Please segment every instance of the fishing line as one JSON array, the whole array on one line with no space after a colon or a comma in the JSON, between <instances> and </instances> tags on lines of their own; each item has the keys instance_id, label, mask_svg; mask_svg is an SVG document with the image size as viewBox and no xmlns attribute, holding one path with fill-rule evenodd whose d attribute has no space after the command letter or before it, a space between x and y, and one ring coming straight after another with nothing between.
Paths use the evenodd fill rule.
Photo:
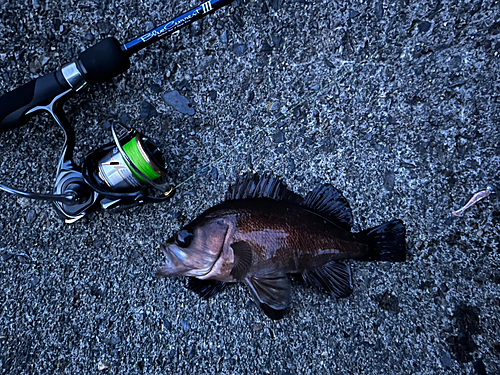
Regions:
<instances>
[{"instance_id":1,"label":"fishing line","mask_svg":"<svg viewBox=\"0 0 500 375\"><path fill-rule=\"evenodd\" d=\"M415 23L403 34L387 42L370 55L359 62L352 64L350 68L343 73L337 76L321 87L314 93L307 95L303 95L301 99L294 105L263 127L254 131L254 133L239 142L229 150L213 161L206 165L183 181L173 187L164 194L169 195L178 189L228 156L235 151L244 146L266 130L270 129L272 125L286 118L297 108L317 97L333 87L336 84L343 80L348 74L353 72L357 68L365 64L373 59L377 55L384 51L389 46L401 41L404 38L408 38L412 31L428 20L431 20L444 9L443 4L438 4L435 10L432 11L425 19Z\"/></svg>"},{"instance_id":2,"label":"fishing line","mask_svg":"<svg viewBox=\"0 0 500 375\"><path fill-rule=\"evenodd\" d=\"M135 137L130 141L122 146L125 152L129 157L133 164L135 164L140 171L147 176L150 180L154 180L160 177L162 175L154 170L154 164L148 161L149 159L147 154L141 141ZM140 181L145 184L147 182L141 176L132 169L131 170L132 174Z\"/></svg>"}]
</instances>

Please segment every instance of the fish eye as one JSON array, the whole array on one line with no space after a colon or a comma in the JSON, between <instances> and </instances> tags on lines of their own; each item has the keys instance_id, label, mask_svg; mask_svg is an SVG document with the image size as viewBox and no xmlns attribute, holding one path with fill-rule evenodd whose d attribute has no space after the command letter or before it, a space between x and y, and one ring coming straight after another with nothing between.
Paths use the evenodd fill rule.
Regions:
<instances>
[{"instance_id":1,"label":"fish eye","mask_svg":"<svg viewBox=\"0 0 500 375\"><path fill-rule=\"evenodd\" d=\"M175 240L178 245L182 247L188 247L190 244L194 236L191 232L185 229L184 230L180 230L177 234Z\"/></svg>"}]
</instances>

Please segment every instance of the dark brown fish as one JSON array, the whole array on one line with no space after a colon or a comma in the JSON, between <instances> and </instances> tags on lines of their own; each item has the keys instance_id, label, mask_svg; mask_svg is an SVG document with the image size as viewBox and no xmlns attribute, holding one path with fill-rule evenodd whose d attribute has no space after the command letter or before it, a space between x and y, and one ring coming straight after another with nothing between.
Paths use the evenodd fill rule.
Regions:
<instances>
[{"instance_id":1,"label":"dark brown fish","mask_svg":"<svg viewBox=\"0 0 500 375\"><path fill-rule=\"evenodd\" d=\"M243 282L249 289L254 300L271 319L281 319L290 302L290 284L287 274L301 274L306 284L325 289L337 298L349 296L352 292L351 268L341 260L350 259L366 261L377 260L404 261L406 257L405 226L399 219L356 233L351 233L353 218L348 203L341 193L330 185L321 185L304 198L288 190L285 184L273 176L244 175L229 189L224 202L209 209L183 228L162 247L166 262L158 268L157 275L162 276L180 275L191 276L188 287L205 299L219 293L229 282Z\"/></svg>"}]
</instances>

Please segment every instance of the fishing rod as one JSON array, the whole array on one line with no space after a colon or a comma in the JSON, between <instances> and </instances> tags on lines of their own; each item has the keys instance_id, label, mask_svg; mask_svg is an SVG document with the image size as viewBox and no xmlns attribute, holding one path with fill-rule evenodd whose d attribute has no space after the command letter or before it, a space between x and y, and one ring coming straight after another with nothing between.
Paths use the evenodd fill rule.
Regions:
<instances>
[{"instance_id":1,"label":"fishing rod","mask_svg":"<svg viewBox=\"0 0 500 375\"><path fill-rule=\"evenodd\" d=\"M0 132L19 127L27 123L30 117L43 112L48 112L64 132L65 139L58 165L53 194L42 194L24 191L0 184L0 190L28 198L53 201L59 216L68 223L76 221L99 206L107 210L119 210L145 203L153 203L167 201L173 194L173 189L165 182L166 165L160 150L149 138L140 133L128 129L120 135L111 127L113 141L101 147L86 157L81 166L77 166L72 160L75 146L75 134L62 109L64 102L81 90L88 84L105 82L128 70L130 66L130 56L167 36L231 3L233 0L209 0L158 27L124 44L120 44L114 37L106 38L84 51L73 61L50 73L36 79L0 97ZM148 195L147 190L149 186L161 192L159 196Z\"/></svg>"}]
</instances>

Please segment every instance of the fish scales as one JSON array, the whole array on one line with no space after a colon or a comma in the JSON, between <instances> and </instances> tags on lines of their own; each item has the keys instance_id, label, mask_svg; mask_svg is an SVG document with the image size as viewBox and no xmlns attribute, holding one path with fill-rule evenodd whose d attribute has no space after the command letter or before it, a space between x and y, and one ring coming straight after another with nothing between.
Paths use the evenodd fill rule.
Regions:
<instances>
[{"instance_id":1,"label":"fish scales","mask_svg":"<svg viewBox=\"0 0 500 375\"><path fill-rule=\"evenodd\" d=\"M370 248L358 240L355 234L345 231L327 219L302 207L285 202L261 198L225 202L213 208L209 216L224 218L227 222L234 223L236 229L232 241L245 241L251 243L256 257L252 266L261 267L268 261L290 273L301 273L305 269L320 266L332 260L360 258Z\"/></svg>"}]
</instances>

